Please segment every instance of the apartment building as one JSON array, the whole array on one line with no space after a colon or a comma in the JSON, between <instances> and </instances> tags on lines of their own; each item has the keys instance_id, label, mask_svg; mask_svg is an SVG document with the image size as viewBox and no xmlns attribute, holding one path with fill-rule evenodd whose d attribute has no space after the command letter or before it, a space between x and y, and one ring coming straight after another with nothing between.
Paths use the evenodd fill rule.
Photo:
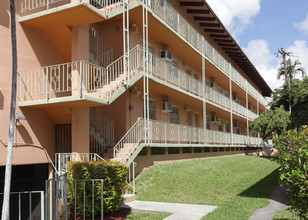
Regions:
<instances>
[{"instance_id":1,"label":"apartment building","mask_svg":"<svg viewBox=\"0 0 308 220\"><path fill-rule=\"evenodd\" d=\"M271 90L267 84L207 3L201 0L21 0L16 0L17 12L18 88L17 103L17 115L22 115L27 120L16 120L16 127L13 160L16 175L13 180L17 190L40 190L44 184L37 186L38 182L51 177L55 168L59 173L68 160L72 160L72 153L78 153L79 159L83 158L91 159L94 155L122 162L130 166L136 167L136 173L140 172L143 168L159 161L172 160L241 153L247 149L259 148L263 145L259 134L249 132L248 126L261 113L266 111L267 102L264 96L270 96ZM2 75L0 82L0 114L2 125L0 129L0 156L1 173L4 169L8 132L11 83L11 58L9 1L1 1L0 14L1 58L0 71ZM21 175L31 171L32 175Z\"/></svg>"}]
</instances>

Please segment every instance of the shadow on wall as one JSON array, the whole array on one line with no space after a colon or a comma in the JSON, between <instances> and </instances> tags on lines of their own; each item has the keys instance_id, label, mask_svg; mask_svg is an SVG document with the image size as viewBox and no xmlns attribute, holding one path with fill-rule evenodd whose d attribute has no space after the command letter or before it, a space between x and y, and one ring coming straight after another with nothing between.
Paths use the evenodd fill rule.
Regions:
<instances>
[{"instance_id":1,"label":"shadow on wall","mask_svg":"<svg viewBox=\"0 0 308 220\"><path fill-rule=\"evenodd\" d=\"M1 4L0 9L0 26L5 26L3 27L9 28L10 24L10 1L4 1L2 0L0 6Z\"/></svg>"},{"instance_id":2,"label":"shadow on wall","mask_svg":"<svg viewBox=\"0 0 308 220\"><path fill-rule=\"evenodd\" d=\"M4 97L2 92L0 90L0 110L3 110L4 104Z\"/></svg>"},{"instance_id":3,"label":"shadow on wall","mask_svg":"<svg viewBox=\"0 0 308 220\"><path fill-rule=\"evenodd\" d=\"M24 126L24 125L18 122L17 122L15 127L16 127L17 132L19 133L25 143L29 144L33 144L33 141L29 133L25 127Z\"/></svg>"},{"instance_id":4,"label":"shadow on wall","mask_svg":"<svg viewBox=\"0 0 308 220\"><path fill-rule=\"evenodd\" d=\"M60 57L59 55L53 48L41 32L33 28L23 25L21 25L23 31L34 53L36 58L40 64L42 66L55 65L53 64L63 63L63 61Z\"/></svg>"},{"instance_id":5,"label":"shadow on wall","mask_svg":"<svg viewBox=\"0 0 308 220\"><path fill-rule=\"evenodd\" d=\"M26 108L21 108L22 114L26 117L26 121L29 126L26 126L26 123L22 122L15 127L22 140L17 140L17 142L23 142L27 144L35 144L33 138L35 138L38 140L38 144L47 150L48 154L53 158L54 152L54 147L55 143L54 141L55 137L54 124L52 121L45 113L42 109Z\"/></svg>"},{"instance_id":6,"label":"shadow on wall","mask_svg":"<svg viewBox=\"0 0 308 220\"><path fill-rule=\"evenodd\" d=\"M248 188L244 191L239 194L239 196L245 197L264 198L268 198L268 197L271 193L278 185L278 168L272 172L265 177Z\"/></svg>"}]
</instances>

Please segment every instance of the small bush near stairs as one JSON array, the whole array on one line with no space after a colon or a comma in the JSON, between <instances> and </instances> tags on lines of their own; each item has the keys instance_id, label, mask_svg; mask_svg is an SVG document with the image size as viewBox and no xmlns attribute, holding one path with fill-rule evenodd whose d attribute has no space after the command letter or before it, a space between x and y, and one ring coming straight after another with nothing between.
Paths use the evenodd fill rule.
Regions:
<instances>
[{"instance_id":1,"label":"small bush near stairs","mask_svg":"<svg viewBox=\"0 0 308 220\"><path fill-rule=\"evenodd\" d=\"M121 163L115 162L93 161L91 162L70 162L68 165L68 178L77 180L84 179L103 179L103 205L104 213L112 213L119 210L120 206L123 201L122 196L124 193L127 186L126 178L127 172L128 167ZM88 181L85 185L85 208L87 217L92 215L92 183ZM95 205L94 210L95 216L99 216L101 212L100 199L101 201L101 185L99 182L95 182L94 189L94 203ZM77 210L77 214L82 214L83 206L83 187L82 183L76 184ZM75 197L74 199L75 191L75 187L73 182L69 182L68 187L68 191L69 203L72 209L74 207Z\"/></svg>"}]
</instances>

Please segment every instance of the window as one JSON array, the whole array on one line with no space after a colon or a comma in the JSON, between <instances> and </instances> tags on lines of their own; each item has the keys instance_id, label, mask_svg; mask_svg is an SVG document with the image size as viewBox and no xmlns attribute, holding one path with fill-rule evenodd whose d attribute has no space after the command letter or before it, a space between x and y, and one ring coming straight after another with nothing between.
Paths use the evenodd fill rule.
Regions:
<instances>
[{"instance_id":1,"label":"window","mask_svg":"<svg viewBox=\"0 0 308 220\"><path fill-rule=\"evenodd\" d=\"M199 122L198 115L199 114L195 113L195 127L199 127Z\"/></svg>"},{"instance_id":2,"label":"window","mask_svg":"<svg viewBox=\"0 0 308 220\"><path fill-rule=\"evenodd\" d=\"M210 129L210 117L208 116L206 116L206 129Z\"/></svg>"},{"instance_id":3,"label":"window","mask_svg":"<svg viewBox=\"0 0 308 220\"><path fill-rule=\"evenodd\" d=\"M225 123L226 131L226 132L230 132L230 126L229 122L227 122Z\"/></svg>"},{"instance_id":4,"label":"window","mask_svg":"<svg viewBox=\"0 0 308 220\"><path fill-rule=\"evenodd\" d=\"M153 100L149 100L149 119L155 120L156 119L155 116L155 101ZM144 104L143 106L143 111L144 109ZM144 110L143 112L143 117L144 115Z\"/></svg>"},{"instance_id":5,"label":"window","mask_svg":"<svg viewBox=\"0 0 308 220\"><path fill-rule=\"evenodd\" d=\"M221 120L219 120L218 123L219 127L219 131L223 131L222 124Z\"/></svg>"},{"instance_id":6,"label":"window","mask_svg":"<svg viewBox=\"0 0 308 220\"><path fill-rule=\"evenodd\" d=\"M179 120L178 109L177 107L172 106L172 112L170 114L170 122L173 123L179 124Z\"/></svg>"}]
</instances>

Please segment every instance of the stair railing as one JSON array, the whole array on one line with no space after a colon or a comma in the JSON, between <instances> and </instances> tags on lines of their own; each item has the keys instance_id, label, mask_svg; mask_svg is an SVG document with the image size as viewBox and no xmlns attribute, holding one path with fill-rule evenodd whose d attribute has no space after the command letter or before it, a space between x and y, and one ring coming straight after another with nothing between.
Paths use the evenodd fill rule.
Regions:
<instances>
[{"instance_id":1,"label":"stair railing","mask_svg":"<svg viewBox=\"0 0 308 220\"><path fill-rule=\"evenodd\" d=\"M56 165L56 169L59 176L60 174L60 176L66 173L67 173L67 163L70 162L80 162L99 161L105 161L102 157L95 153L56 153L55 155Z\"/></svg>"},{"instance_id":2,"label":"stair railing","mask_svg":"<svg viewBox=\"0 0 308 220\"><path fill-rule=\"evenodd\" d=\"M134 124L127 132L117 144L115 145L114 150L114 159L117 161L123 162L125 164L129 164L129 158L130 160L129 155L133 153L136 147L139 144L143 137L143 123L142 118L138 118L136 122ZM132 147L129 148L128 151L123 148L125 148L125 144L132 144Z\"/></svg>"}]
</instances>

